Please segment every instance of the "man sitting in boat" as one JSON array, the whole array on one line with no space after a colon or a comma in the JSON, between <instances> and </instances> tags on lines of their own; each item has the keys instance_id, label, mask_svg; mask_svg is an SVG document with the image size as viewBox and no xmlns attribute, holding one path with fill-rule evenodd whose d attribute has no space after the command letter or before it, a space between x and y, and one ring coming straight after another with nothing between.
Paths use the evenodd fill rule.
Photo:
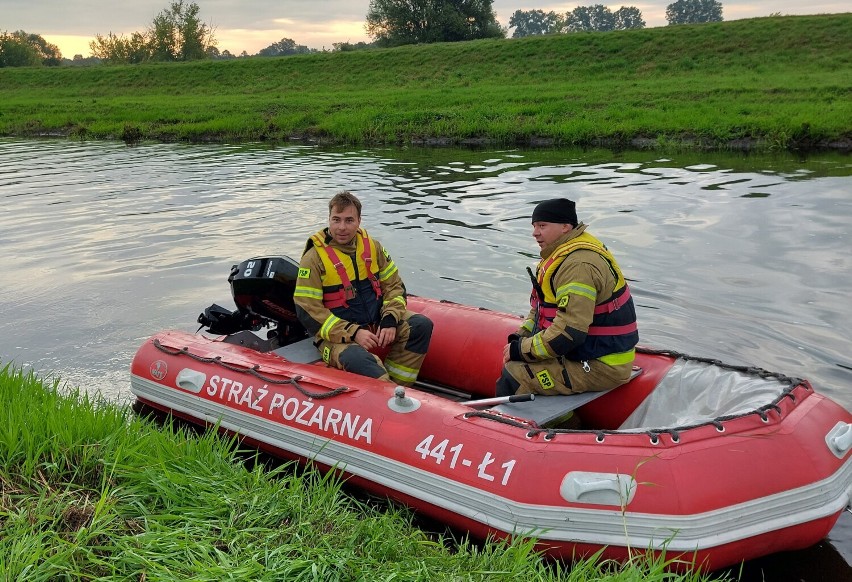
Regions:
<instances>
[{"instance_id":1,"label":"man sitting in boat","mask_svg":"<svg viewBox=\"0 0 852 582\"><path fill-rule=\"evenodd\" d=\"M299 267L298 278L294 293L297 316L309 333L315 336L315 342L324 361L331 366L366 376L392 381L408 387L415 382L430 342L433 324L427 317L407 310L405 286L391 257L378 241L369 237L366 230L360 228L362 204L351 192L345 191L335 195L329 202L329 226L313 235L307 242ZM384 363L373 351L390 347Z\"/></svg>"},{"instance_id":2,"label":"man sitting in boat","mask_svg":"<svg viewBox=\"0 0 852 582\"><path fill-rule=\"evenodd\" d=\"M532 393L546 395L567 394L612 389L628 381L631 375L638 335L635 309L627 284L615 259L604 244L587 232L586 225L577 221L575 202L561 198L542 202L535 207L532 216L533 236L541 250L535 276L530 272L533 283L530 312L517 333L510 335L503 352L504 366L496 388L497 396Z\"/></svg>"}]
</instances>

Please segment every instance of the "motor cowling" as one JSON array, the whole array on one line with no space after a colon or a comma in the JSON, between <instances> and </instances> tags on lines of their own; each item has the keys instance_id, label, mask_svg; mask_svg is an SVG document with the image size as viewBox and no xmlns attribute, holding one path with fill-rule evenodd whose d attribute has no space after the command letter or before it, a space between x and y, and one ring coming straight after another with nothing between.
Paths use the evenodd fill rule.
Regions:
<instances>
[{"instance_id":1,"label":"motor cowling","mask_svg":"<svg viewBox=\"0 0 852 582\"><path fill-rule=\"evenodd\" d=\"M232 267L228 280L231 286L233 298L239 310L257 314L284 325L298 323L293 296L298 275L299 264L288 257L265 257L248 259Z\"/></svg>"},{"instance_id":2,"label":"motor cowling","mask_svg":"<svg viewBox=\"0 0 852 582\"><path fill-rule=\"evenodd\" d=\"M265 324L274 323L277 327L275 332L282 344L306 337L307 333L297 318L293 296L298 276L299 264L292 259L285 256L251 258L233 266L228 279L237 310L228 314L219 306L213 305L200 315L198 321L212 333L220 333L229 334L239 330L257 330Z\"/></svg>"}]
</instances>

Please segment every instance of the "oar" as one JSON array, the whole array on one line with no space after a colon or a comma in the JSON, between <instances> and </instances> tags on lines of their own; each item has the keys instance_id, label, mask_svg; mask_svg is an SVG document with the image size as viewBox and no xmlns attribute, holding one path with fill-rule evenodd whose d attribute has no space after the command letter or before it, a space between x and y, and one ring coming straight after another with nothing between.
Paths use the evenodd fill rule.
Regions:
<instances>
[{"instance_id":1,"label":"oar","mask_svg":"<svg viewBox=\"0 0 852 582\"><path fill-rule=\"evenodd\" d=\"M463 403L469 406L474 407L494 406L500 404L532 401L536 398L534 394L523 394L521 395L513 395L501 397L496 397L469 401Z\"/></svg>"}]
</instances>

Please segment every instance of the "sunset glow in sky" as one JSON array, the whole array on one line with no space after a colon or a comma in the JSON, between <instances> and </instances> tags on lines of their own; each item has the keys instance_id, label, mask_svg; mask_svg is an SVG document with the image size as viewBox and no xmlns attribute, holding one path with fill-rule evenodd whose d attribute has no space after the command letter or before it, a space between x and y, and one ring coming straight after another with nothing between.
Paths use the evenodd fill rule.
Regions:
<instances>
[{"instance_id":1,"label":"sunset glow in sky","mask_svg":"<svg viewBox=\"0 0 852 582\"><path fill-rule=\"evenodd\" d=\"M317 49L332 48L332 43L370 41L363 26L370 0L251 0L247 1L219 0L211 2L197 0L202 21L214 28L218 48L238 55L244 51L251 55L284 38L290 38L298 44ZM59 47L64 57L71 58L76 54L90 56L89 44L96 36L110 33L128 35L148 28L157 14L171 4L171 0L140 0L130 3L120 3L113 0L35 0L28 2L17 0L0 0L0 30L10 31L22 30L40 35ZM849 2L830 0L813 4L787 0L726 2L722 0L724 20L732 20L781 14L816 14L849 12ZM505 27L515 10L540 10L566 13L577 7L600 3L592 1L580 3L526 2L522 0L494 0L493 5L499 22ZM623 6L634 6L641 11L647 27L666 26L665 9L673 0L644 0L606 5L614 11Z\"/></svg>"}]
</instances>

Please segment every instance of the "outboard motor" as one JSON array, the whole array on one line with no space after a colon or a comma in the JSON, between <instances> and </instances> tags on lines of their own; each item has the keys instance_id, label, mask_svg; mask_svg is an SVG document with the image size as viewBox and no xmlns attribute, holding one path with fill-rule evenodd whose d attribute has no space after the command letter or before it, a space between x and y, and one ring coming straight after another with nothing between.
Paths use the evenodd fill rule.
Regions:
<instances>
[{"instance_id":1,"label":"outboard motor","mask_svg":"<svg viewBox=\"0 0 852 582\"><path fill-rule=\"evenodd\" d=\"M256 331L265 326L274 324L275 328L268 332L269 350L307 337L307 333L296 316L293 296L298 275L298 263L286 256L252 258L232 267L228 278L237 310L232 312L214 303L198 316L198 321L209 333L229 335L244 330Z\"/></svg>"}]
</instances>

